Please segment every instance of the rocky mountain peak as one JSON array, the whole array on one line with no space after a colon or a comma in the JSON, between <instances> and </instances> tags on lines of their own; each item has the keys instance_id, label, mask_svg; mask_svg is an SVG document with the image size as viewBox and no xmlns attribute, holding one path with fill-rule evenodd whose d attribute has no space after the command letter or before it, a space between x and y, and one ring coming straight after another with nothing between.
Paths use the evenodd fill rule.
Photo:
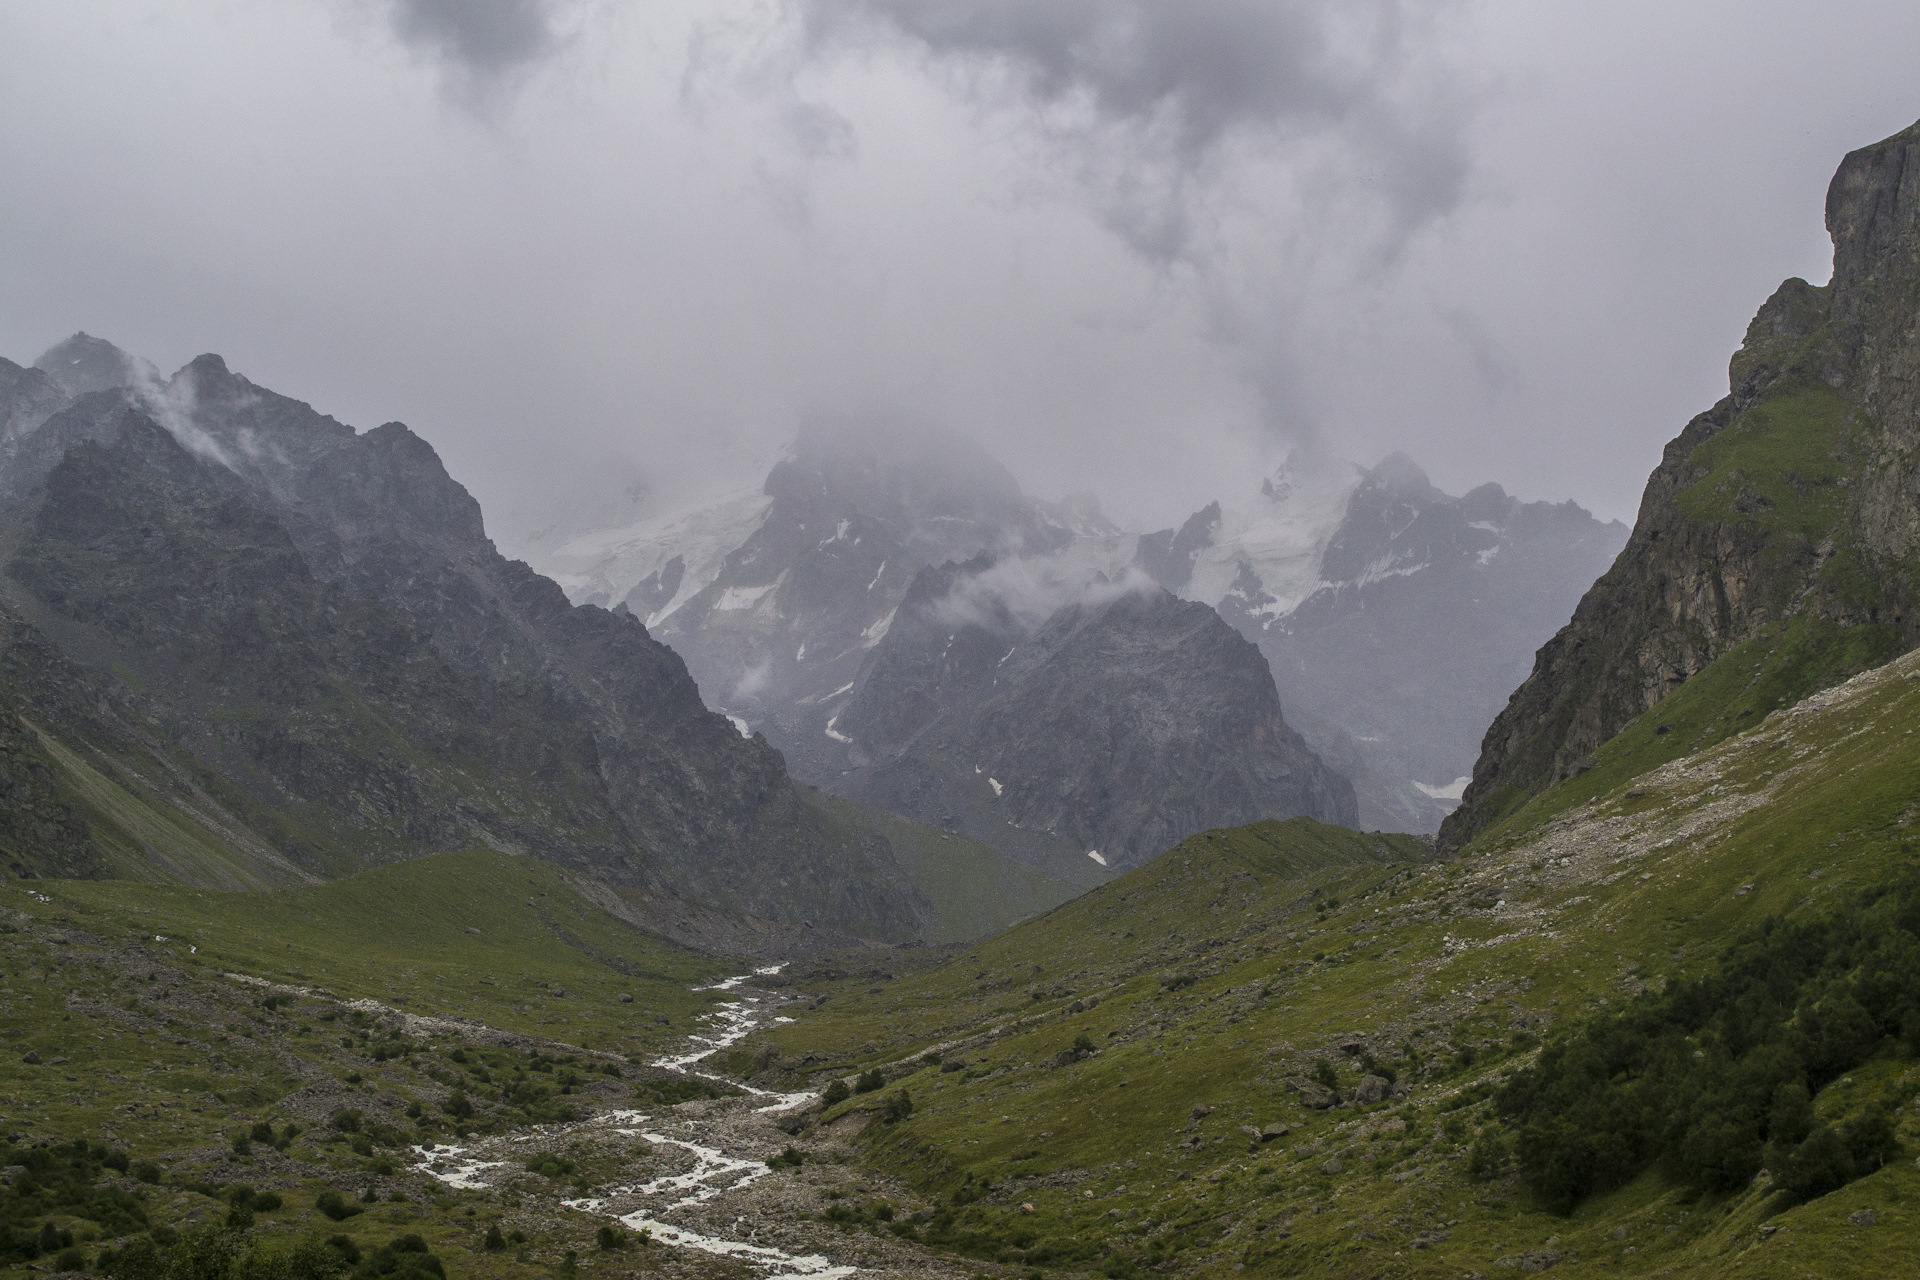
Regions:
<instances>
[{"instance_id":1,"label":"rocky mountain peak","mask_svg":"<svg viewBox=\"0 0 1920 1280\"><path fill-rule=\"evenodd\" d=\"M83 332L79 332L44 352L33 365L49 374L71 398L93 392L160 382L158 372L149 362L132 356L112 343Z\"/></svg>"}]
</instances>

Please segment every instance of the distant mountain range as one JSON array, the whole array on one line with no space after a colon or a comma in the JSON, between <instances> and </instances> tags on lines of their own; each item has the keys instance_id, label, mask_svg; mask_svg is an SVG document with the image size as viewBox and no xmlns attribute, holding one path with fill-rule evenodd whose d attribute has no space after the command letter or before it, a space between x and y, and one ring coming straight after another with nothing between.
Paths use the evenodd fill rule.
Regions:
<instances>
[{"instance_id":1,"label":"distant mountain range","mask_svg":"<svg viewBox=\"0 0 1920 1280\"><path fill-rule=\"evenodd\" d=\"M779 747L798 777L1052 864L1092 853L1129 864L1204 827L1295 815L1405 832L1433 833L1459 796L1482 735L1529 661L1624 542L1625 531L1570 504L1521 503L1490 484L1458 499L1441 493L1400 454L1371 469L1297 458L1235 504L1212 503L1175 530L1123 531L1085 495L1057 504L1035 500L974 443L955 435L866 423L805 431L762 486L573 539L541 560L575 600L629 609L686 659L707 700ZM1076 686L1055 691L1081 714L1052 724L1047 763L1018 747L1034 723L992 707L1044 708L1055 695L1033 684L1071 668ZM1020 791L987 787L973 773L1003 758ZM1207 622L1239 631L1258 651L1232 649ZM980 679L972 664L993 647L994 679ZM1230 722L1213 711L1232 702L1246 717ZM1108 644L1100 662L1076 651ZM1120 746L1115 725L1139 731Z\"/></svg>"},{"instance_id":2,"label":"distant mountain range","mask_svg":"<svg viewBox=\"0 0 1920 1280\"><path fill-rule=\"evenodd\" d=\"M202 356L168 379L101 340L78 334L26 368L0 360L0 659L7 673L0 724L4 854L17 874L113 875L227 886L298 883L431 852L479 845L549 859L608 887L652 926L713 948L747 950L853 937L893 940L945 935L953 917L989 926L1067 897L1077 885L1003 866L999 854L796 787L775 750L706 709L680 659L628 615L572 606L554 583L495 552L474 499L446 474L431 446L397 422L362 433L232 373L217 356ZM994 885L993 904L942 902L923 866L934 854L973 870L941 869L940 892Z\"/></svg>"}]
</instances>

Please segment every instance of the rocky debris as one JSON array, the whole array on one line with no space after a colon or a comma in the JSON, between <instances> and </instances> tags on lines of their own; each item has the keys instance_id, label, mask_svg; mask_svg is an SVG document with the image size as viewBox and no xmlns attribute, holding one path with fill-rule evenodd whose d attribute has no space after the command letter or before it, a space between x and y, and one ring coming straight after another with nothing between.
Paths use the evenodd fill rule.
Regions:
<instances>
[{"instance_id":1,"label":"rocky debris","mask_svg":"<svg viewBox=\"0 0 1920 1280\"><path fill-rule=\"evenodd\" d=\"M1338 1106L1341 1100L1337 1092L1314 1081L1296 1080L1287 1082L1287 1087L1293 1089L1301 1105L1310 1109L1323 1110Z\"/></svg>"},{"instance_id":2,"label":"rocky debris","mask_svg":"<svg viewBox=\"0 0 1920 1280\"><path fill-rule=\"evenodd\" d=\"M1255 1131L1260 1141L1266 1142L1287 1136L1290 1132L1290 1127L1284 1123L1273 1122Z\"/></svg>"},{"instance_id":3,"label":"rocky debris","mask_svg":"<svg viewBox=\"0 0 1920 1280\"><path fill-rule=\"evenodd\" d=\"M1353 1101L1360 1104L1372 1104L1384 1101L1392 1094L1392 1083L1383 1077L1375 1075L1367 1075L1358 1083L1353 1095Z\"/></svg>"},{"instance_id":4,"label":"rocky debris","mask_svg":"<svg viewBox=\"0 0 1920 1280\"><path fill-rule=\"evenodd\" d=\"M1871 1208L1866 1208L1850 1213L1848 1220L1851 1225L1862 1227L1870 1227L1877 1224L1877 1212Z\"/></svg>"},{"instance_id":5,"label":"rocky debris","mask_svg":"<svg viewBox=\"0 0 1920 1280\"><path fill-rule=\"evenodd\" d=\"M1518 1255L1503 1257L1497 1260L1495 1266L1517 1269L1524 1273L1536 1273L1550 1269L1563 1260L1563 1255L1557 1248L1546 1247L1526 1251Z\"/></svg>"}]
</instances>

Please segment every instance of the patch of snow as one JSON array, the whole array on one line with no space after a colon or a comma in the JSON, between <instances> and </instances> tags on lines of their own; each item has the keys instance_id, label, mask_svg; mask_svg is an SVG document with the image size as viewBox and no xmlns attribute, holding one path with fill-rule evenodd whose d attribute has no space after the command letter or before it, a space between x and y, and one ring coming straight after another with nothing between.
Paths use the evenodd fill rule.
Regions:
<instances>
[{"instance_id":1,"label":"patch of snow","mask_svg":"<svg viewBox=\"0 0 1920 1280\"><path fill-rule=\"evenodd\" d=\"M1276 603L1263 607L1260 612L1283 617L1321 585L1319 569L1324 550L1345 514L1347 504L1362 475L1360 467L1338 462L1320 463L1289 459L1284 480L1269 497L1254 489L1243 501L1223 502L1222 520L1213 545L1199 553L1190 582L1179 594L1218 608L1239 577L1241 563L1247 564Z\"/></svg>"},{"instance_id":2,"label":"patch of snow","mask_svg":"<svg viewBox=\"0 0 1920 1280\"><path fill-rule=\"evenodd\" d=\"M1431 786L1417 781L1413 783L1417 790L1433 799L1457 802L1461 800L1465 789L1471 782L1471 776L1463 776L1456 779L1451 783L1438 786Z\"/></svg>"},{"instance_id":3,"label":"patch of snow","mask_svg":"<svg viewBox=\"0 0 1920 1280\"><path fill-rule=\"evenodd\" d=\"M730 713L723 713L743 738L751 739L752 731L748 722L744 719Z\"/></svg>"},{"instance_id":4,"label":"patch of snow","mask_svg":"<svg viewBox=\"0 0 1920 1280\"><path fill-rule=\"evenodd\" d=\"M803 661L807 646L804 641L796 651L795 659L796 663Z\"/></svg>"},{"instance_id":5,"label":"patch of snow","mask_svg":"<svg viewBox=\"0 0 1920 1280\"><path fill-rule=\"evenodd\" d=\"M862 635L862 648L871 648L878 644L886 635L898 609L890 611L883 617L866 629Z\"/></svg>"},{"instance_id":6,"label":"patch of snow","mask_svg":"<svg viewBox=\"0 0 1920 1280\"><path fill-rule=\"evenodd\" d=\"M715 612L732 611L750 609L754 607L780 584L775 582L753 587L727 587L713 606Z\"/></svg>"},{"instance_id":7,"label":"patch of snow","mask_svg":"<svg viewBox=\"0 0 1920 1280\"><path fill-rule=\"evenodd\" d=\"M654 627L719 576L728 556L760 529L773 501L757 488L701 498L622 527L581 535L547 554L535 556L535 568L555 580L575 603L601 598L611 604L625 599L639 583L663 569L676 555L683 559L684 573L674 597L645 618L646 625Z\"/></svg>"},{"instance_id":8,"label":"patch of snow","mask_svg":"<svg viewBox=\"0 0 1920 1280\"><path fill-rule=\"evenodd\" d=\"M824 731L827 737L839 742L850 744L854 740L836 730L837 714L827 722Z\"/></svg>"},{"instance_id":9,"label":"patch of snow","mask_svg":"<svg viewBox=\"0 0 1920 1280\"><path fill-rule=\"evenodd\" d=\"M1104 868L1109 865L1107 860L1098 850L1089 850L1086 855Z\"/></svg>"},{"instance_id":10,"label":"patch of snow","mask_svg":"<svg viewBox=\"0 0 1920 1280\"><path fill-rule=\"evenodd\" d=\"M867 590L871 591L877 587L881 581L888 562L883 560L883 561Z\"/></svg>"},{"instance_id":11,"label":"patch of snow","mask_svg":"<svg viewBox=\"0 0 1920 1280\"><path fill-rule=\"evenodd\" d=\"M1501 548L1496 546L1482 551L1478 555L1478 563L1482 566L1489 564L1498 554Z\"/></svg>"},{"instance_id":12,"label":"patch of snow","mask_svg":"<svg viewBox=\"0 0 1920 1280\"><path fill-rule=\"evenodd\" d=\"M989 777L988 781L997 798L1003 793L1003 784L996 779Z\"/></svg>"}]
</instances>

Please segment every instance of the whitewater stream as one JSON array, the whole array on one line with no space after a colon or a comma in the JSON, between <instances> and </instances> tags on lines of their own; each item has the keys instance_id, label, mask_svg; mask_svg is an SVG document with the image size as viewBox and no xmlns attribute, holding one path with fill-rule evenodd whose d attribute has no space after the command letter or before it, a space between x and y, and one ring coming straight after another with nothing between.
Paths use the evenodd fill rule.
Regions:
<instances>
[{"instance_id":1,"label":"whitewater stream","mask_svg":"<svg viewBox=\"0 0 1920 1280\"><path fill-rule=\"evenodd\" d=\"M765 1161L794 1141L775 1125L781 1114L815 1100L814 1093L778 1094L700 1069L704 1060L765 1026L791 1020L778 1015L783 998L748 986L754 978L778 973L779 965L727 979L709 988L737 995L702 1017L707 1026L690 1036L681 1051L656 1059L653 1065L712 1080L745 1094L662 1109L658 1115L632 1109L610 1109L570 1124L536 1126L465 1145L416 1146L417 1170L455 1188L486 1188L519 1177L530 1153L560 1150L579 1138L617 1145L625 1162L646 1165L646 1179L600 1185L593 1196L558 1199L559 1205L616 1220L658 1243L746 1263L759 1280L830 1280L851 1275L944 1277L957 1273L898 1242L835 1232L817 1218L819 1186L844 1177L842 1168L807 1165L803 1174L772 1170Z\"/></svg>"}]
</instances>

